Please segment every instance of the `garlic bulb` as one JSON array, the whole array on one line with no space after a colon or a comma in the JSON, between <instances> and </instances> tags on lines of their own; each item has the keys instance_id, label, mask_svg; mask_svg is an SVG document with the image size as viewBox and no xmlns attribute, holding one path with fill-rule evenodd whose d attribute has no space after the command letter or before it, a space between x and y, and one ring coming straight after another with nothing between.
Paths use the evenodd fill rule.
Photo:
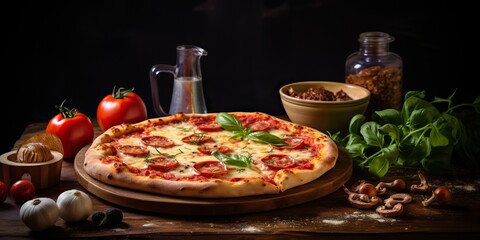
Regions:
<instances>
[{"instance_id":1,"label":"garlic bulb","mask_svg":"<svg viewBox=\"0 0 480 240\"><path fill-rule=\"evenodd\" d=\"M47 198L35 198L28 201L23 204L20 209L20 217L23 223L32 230L37 231L44 230L53 226L57 220L59 216L59 211L58 207L56 203L53 199Z\"/></svg>"},{"instance_id":2,"label":"garlic bulb","mask_svg":"<svg viewBox=\"0 0 480 240\"><path fill-rule=\"evenodd\" d=\"M90 215L92 211L93 207L92 201L88 195L80 190L73 189L62 192L57 199L57 203L59 210L59 216L63 219L68 222L78 222L87 219Z\"/></svg>"},{"instance_id":3,"label":"garlic bulb","mask_svg":"<svg viewBox=\"0 0 480 240\"><path fill-rule=\"evenodd\" d=\"M54 158L51 152L44 144L36 142L31 142L33 143L28 143L23 145L18 149L17 154L17 161L23 163L36 163L45 162L50 160Z\"/></svg>"}]
</instances>

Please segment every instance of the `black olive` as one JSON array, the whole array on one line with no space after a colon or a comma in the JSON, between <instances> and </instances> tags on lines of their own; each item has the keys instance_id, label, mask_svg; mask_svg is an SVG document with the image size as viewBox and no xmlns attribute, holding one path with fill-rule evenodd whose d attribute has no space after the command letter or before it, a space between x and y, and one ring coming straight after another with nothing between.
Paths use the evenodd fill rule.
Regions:
<instances>
[{"instance_id":1,"label":"black olive","mask_svg":"<svg viewBox=\"0 0 480 240\"><path fill-rule=\"evenodd\" d=\"M114 226L122 222L123 218L123 214L122 211L116 208L110 208L105 212L105 216L103 220L100 225L101 226Z\"/></svg>"},{"instance_id":2,"label":"black olive","mask_svg":"<svg viewBox=\"0 0 480 240\"><path fill-rule=\"evenodd\" d=\"M91 219L94 225L100 226L100 224L101 224L105 217L105 213L103 212L96 212L92 214Z\"/></svg>"}]
</instances>

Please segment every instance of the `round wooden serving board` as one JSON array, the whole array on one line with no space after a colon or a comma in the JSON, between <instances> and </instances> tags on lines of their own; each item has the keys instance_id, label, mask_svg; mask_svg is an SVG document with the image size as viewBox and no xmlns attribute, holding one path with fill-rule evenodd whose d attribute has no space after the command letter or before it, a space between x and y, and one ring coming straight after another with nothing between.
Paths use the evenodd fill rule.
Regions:
<instances>
[{"instance_id":1,"label":"round wooden serving board","mask_svg":"<svg viewBox=\"0 0 480 240\"><path fill-rule=\"evenodd\" d=\"M344 183L348 181L352 173L352 161L348 154L343 150L340 151L339 157L335 166L321 177L309 183L288 190L279 194L274 194L255 196L232 198L190 198L169 196L137 191L110 185L99 181L89 176L84 169L84 164L85 153L89 146L85 146L76 156L74 162L74 167L78 182L87 190L98 197L118 205L134 209L151 212L181 215L226 215L239 214L272 210L296 205L320 198L329 194L340 188Z\"/></svg>"}]
</instances>

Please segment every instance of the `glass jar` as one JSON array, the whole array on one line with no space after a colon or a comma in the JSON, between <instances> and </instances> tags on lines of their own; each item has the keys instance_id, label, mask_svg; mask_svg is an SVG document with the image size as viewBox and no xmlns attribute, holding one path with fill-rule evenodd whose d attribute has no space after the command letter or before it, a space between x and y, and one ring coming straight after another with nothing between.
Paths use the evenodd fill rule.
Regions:
<instances>
[{"instance_id":1,"label":"glass jar","mask_svg":"<svg viewBox=\"0 0 480 240\"><path fill-rule=\"evenodd\" d=\"M394 53L389 51L389 44L394 41L394 37L386 33L380 32L365 32L360 34L358 39L360 47L358 52L355 52L348 56L345 66L345 82L362 86L368 89L371 94L370 102L365 114L369 118L374 111L390 108L401 110L403 102L402 84L403 66L402 60L400 56Z\"/></svg>"}]
</instances>

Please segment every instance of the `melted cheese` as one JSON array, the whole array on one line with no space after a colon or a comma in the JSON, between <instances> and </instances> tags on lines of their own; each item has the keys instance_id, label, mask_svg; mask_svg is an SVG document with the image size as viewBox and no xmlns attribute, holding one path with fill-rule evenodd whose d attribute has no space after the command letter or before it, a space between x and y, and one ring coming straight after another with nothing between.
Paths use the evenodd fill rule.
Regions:
<instances>
[{"instance_id":1,"label":"melted cheese","mask_svg":"<svg viewBox=\"0 0 480 240\"><path fill-rule=\"evenodd\" d=\"M199 146L185 143L181 139L192 134L202 132L193 125L187 122L182 122L175 124L161 125L151 129L149 135L154 136L163 136L172 139L176 145L169 148L154 147L148 146L150 152L149 156L161 154L172 155L179 162L179 166L167 172L174 175L178 178L186 178L191 177L197 174L193 169L193 165L197 162L209 160L217 160L215 157L203 154L197 150ZM275 153L287 154L297 160L305 161L312 157L312 153L306 149L293 150L278 149L268 144L260 143L249 140L232 140L233 133L227 131L219 131L215 132L203 132L207 135L213 137L214 143L206 143L226 146L233 150L230 154L251 154L252 158L251 168L243 169L233 166L227 166L231 171L227 174L219 178L253 178L264 176L259 172L268 171L267 167L260 163L254 165L255 160L260 159L268 154ZM119 153L123 162L130 166L140 169L147 169L149 164L145 161L147 157L135 157ZM145 146L142 142L140 138L133 136L124 136L117 141L122 145L140 145ZM289 137L289 133L285 130L273 129L269 132L281 138Z\"/></svg>"}]
</instances>

